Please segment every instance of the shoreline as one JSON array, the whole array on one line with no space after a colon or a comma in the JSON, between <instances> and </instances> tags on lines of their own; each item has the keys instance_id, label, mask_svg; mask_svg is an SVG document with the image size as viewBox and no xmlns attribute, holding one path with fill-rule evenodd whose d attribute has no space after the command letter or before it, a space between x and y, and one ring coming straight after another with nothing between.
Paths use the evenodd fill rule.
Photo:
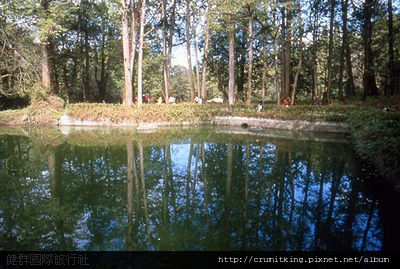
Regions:
<instances>
[{"instance_id":1,"label":"shoreline","mask_svg":"<svg viewBox=\"0 0 400 269\"><path fill-rule=\"evenodd\" d=\"M97 121L83 120L71 118L64 114L59 121L54 125L62 126L113 127L134 127L138 130L147 130L156 129L162 127L185 126L203 126L207 125L214 126L240 126L244 128L261 129L272 129L298 131L325 133L347 134L346 124L329 122L315 122L300 120L282 120L266 118L231 116L215 116L213 120L209 121L198 121L190 122L192 121L172 122L167 121L155 122L142 122L138 123L126 122L115 123L108 120Z\"/></svg>"}]
</instances>

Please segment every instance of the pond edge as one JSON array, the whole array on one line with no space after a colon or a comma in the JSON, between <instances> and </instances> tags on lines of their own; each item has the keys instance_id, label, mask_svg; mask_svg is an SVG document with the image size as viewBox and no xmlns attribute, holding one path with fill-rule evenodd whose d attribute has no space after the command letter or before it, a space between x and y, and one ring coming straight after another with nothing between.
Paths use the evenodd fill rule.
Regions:
<instances>
[{"instance_id":1,"label":"pond edge","mask_svg":"<svg viewBox=\"0 0 400 269\"><path fill-rule=\"evenodd\" d=\"M126 127L135 127L139 130L149 130L156 129L160 127L177 126L215 125L220 126L240 126L247 129L249 127L254 128L277 129L299 131L305 131L325 133L329 133L346 134L347 132L346 125L342 123L324 122L313 122L301 120L282 120L265 118L230 116L217 116L211 121L207 121L191 122L187 121L181 122L153 122L149 123L143 122L138 123L126 122L114 123L107 119L100 121L96 121L82 120L71 118L67 115L65 113L56 124L60 126L83 126Z\"/></svg>"}]
</instances>

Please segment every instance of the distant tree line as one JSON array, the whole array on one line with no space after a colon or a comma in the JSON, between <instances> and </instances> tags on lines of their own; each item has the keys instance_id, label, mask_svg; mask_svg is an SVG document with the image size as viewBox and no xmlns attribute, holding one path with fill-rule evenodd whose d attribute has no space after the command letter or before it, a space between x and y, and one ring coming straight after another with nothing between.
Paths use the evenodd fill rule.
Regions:
<instances>
[{"instance_id":1,"label":"distant tree line","mask_svg":"<svg viewBox=\"0 0 400 269\"><path fill-rule=\"evenodd\" d=\"M400 91L400 23L399 4L391 1L367 0L360 1L338 0L168 0L157 1L149 0L0 0L0 108L19 100L38 100L50 94L59 96L67 102L120 102L130 106L135 100L135 96L148 95L154 100L161 95L166 101L170 95L179 95L183 101L194 101L196 95L202 98L221 96L231 104L242 102L249 104L255 100L273 101L280 104L283 98L300 101L309 102L317 97L329 104L334 99L343 100L355 96L398 95ZM186 44L188 68L172 66L172 53L174 48Z\"/></svg>"}]
</instances>

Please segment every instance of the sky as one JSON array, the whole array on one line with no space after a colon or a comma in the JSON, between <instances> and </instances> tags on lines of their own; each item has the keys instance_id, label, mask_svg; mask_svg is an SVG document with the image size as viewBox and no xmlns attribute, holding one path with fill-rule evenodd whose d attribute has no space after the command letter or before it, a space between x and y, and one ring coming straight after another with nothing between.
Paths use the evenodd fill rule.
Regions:
<instances>
[{"instance_id":1,"label":"sky","mask_svg":"<svg viewBox=\"0 0 400 269\"><path fill-rule=\"evenodd\" d=\"M178 65L183 66L186 68L188 67L187 58L187 56L186 43L180 45L179 46L173 47L172 56L171 62L172 66ZM193 44L193 40L191 40L191 52L192 70L195 65L195 56ZM203 55L202 51L198 51L199 63L201 62L201 59Z\"/></svg>"},{"instance_id":2,"label":"sky","mask_svg":"<svg viewBox=\"0 0 400 269\"><path fill-rule=\"evenodd\" d=\"M179 46L173 48L172 55L171 63L174 67L174 65L179 65L183 66L187 68L188 66L187 59L187 55L186 44L183 44ZM194 56L192 56L192 59L194 59ZM194 62L193 60L192 62Z\"/></svg>"}]
</instances>

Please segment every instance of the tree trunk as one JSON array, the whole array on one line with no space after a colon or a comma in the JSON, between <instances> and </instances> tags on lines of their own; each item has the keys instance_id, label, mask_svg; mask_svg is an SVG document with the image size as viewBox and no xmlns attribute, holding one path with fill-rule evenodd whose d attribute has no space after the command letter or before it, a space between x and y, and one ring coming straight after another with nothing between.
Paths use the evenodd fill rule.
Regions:
<instances>
[{"instance_id":1,"label":"tree trunk","mask_svg":"<svg viewBox=\"0 0 400 269\"><path fill-rule=\"evenodd\" d=\"M388 0L388 47L389 67L389 92L391 95L395 93L395 89L397 88L397 83L395 83L394 59L394 51L393 46L394 42L393 33L393 27L392 0Z\"/></svg>"},{"instance_id":2,"label":"tree trunk","mask_svg":"<svg viewBox=\"0 0 400 269\"><path fill-rule=\"evenodd\" d=\"M375 75L373 66L374 66L372 50L371 46L372 40L372 30L373 26L372 19L374 4L374 0L366 0L364 4L364 19L363 30L364 52L364 65L363 84L364 88L363 99L364 99L368 96L374 96L378 95L378 89L376 83Z\"/></svg>"},{"instance_id":3,"label":"tree trunk","mask_svg":"<svg viewBox=\"0 0 400 269\"><path fill-rule=\"evenodd\" d=\"M68 91L70 86L68 76L67 65L67 61L64 61L63 64L63 74L64 84L65 96L65 100L66 104L69 104L69 93Z\"/></svg>"},{"instance_id":4,"label":"tree trunk","mask_svg":"<svg viewBox=\"0 0 400 269\"><path fill-rule=\"evenodd\" d=\"M105 102L105 97L108 79L109 77L108 66L109 68L109 61L106 62L106 42L105 23L103 19L102 22L102 29L101 36L102 34L101 42L100 51L101 49L100 56L101 54L100 64L99 63L98 57L98 53L96 51L95 58L95 79L97 84L98 92L99 98L98 96L98 101L101 102ZM108 35L111 40L112 38L112 31L110 27L109 30ZM98 78L98 65L100 65L100 69L101 67L100 74L100 78Z\"/></svg>"},{"instance_id":5,"label":"tree trunk","mask_svg":"<svg viewBox=\"0 0 400 269\"><path fill-rule=\"evenodd\" d=\"M85 14L84 23L84 30L85 38L84 36L85 56L85 62L84 77L84 81L83 85L84 89L84 101L85 101L89 98L90 94L90 63L89 50L90 50L89 41L88 21L87 17L88 15L89 14ZM85 2L85 8L87 8L87 0Z\"/></svg>"},{"instance_id":6,"label":"tree trunk","mask_svg":"<svg viewBox=\"0 0 400 269\"><path fill-rule=\"evenodd\" d=\"M202 68L202 81L201 88L202 86L201 93L201 98L204 99L206 98L206 89L207 69L207 61L209 42L209 15L210 5L210 1L208 0L207 3L207 9L206 22L205 33L204 50Z\"/></svg>"},{"instance_id":7,"label":"tree trunk","mask_svg":"<svg viewBox=\"0 0 400 269\"><path fill-rule=\"evenodd\" d=\"M285 88L286 84L286 41L285 43L286 37L286 25L285 20L286 16L285 13L285 9L283 6L281 9L281 95L283 95L283 97L287 97Z\"/></svg>"},{"instance_id":8,"label":"tree trunk","mask_svg":"<svg viewBox=\"0 0 400 269\"><path fill-rule=\"evenodd\" d=\"M172 52L173 42L173 38L175 26L175 22L176 4L176 0L174 0L172 8L171 23L169 30L168 49L167 59L167 63L168 89L169 89L170 74L171 66ZM166 92L165 97L165 103L168 104L169 92Z\"/></svg>"},{"instance_id":9,"label":"tree trunk","mask_svg":"<svg viewBox=\"0 0 400 269\"><path fill-rule=\"evenodd\" d=\"M266 82L267 76L267 70L268 66L267 61L268 61L267 54L267 47L266 40L263 40L263 61L262 78L261 96L261 101L263 102L265 101L265 97L267 81Z\"/></svg>"},{"instance_id":10,"label":"tree trunk","mask_svg":"<svg viewBox=\"0 0 400 269\"><path fill-rule=\"evenodd\" d=\"M90 81L90 77L89 71L90 73L90 68L89 63L90 65L89 48L90 50L89 42L88 19L87 8L88 10L88 0L81 0L81 5L80 7L82 11L81 12L82 16L80 19L80 21L83 33L83 44L81 43L83 46L84 60L81 79L82 77L82 92L83 102L87 101L89 95Z\"/></svg>"},{"instance_id":11,"label":"tree trunk","mask_svg":"<svg viewBox=\"0 0 400 269\"><path fill-rule=\"evenodd\" d=\"M47 40L43 40L42 42L41 40L41 71L42 81L41 86L42 84L42 89L47 92L52 92L52 78L51 80L52 74L52 70L50 62L51 53L50 51L50 47Z\"/></svg>"},{"instance_id":12,"label":"tree trunk","mask_svg":"<svg viewBox=\"0 0 400 269\"><path fill-rule=\"evenodd\" d=\"M249 10L250 8L250 14L248 24L248 28L249 42L248 47L249 45L249 55L248 74L248 87L247 100L246 104L249 105L251 104L252 84L252 80L253 60L253 19L252 8L250 5Z\"/></svg>"},{"instance_id":13,"label":"tree trunk","mask_svg":"<svg viewBox=\"0 0 400 269\"><path fill-rule=\"evenodd\" d=\"M292 7L287 8L286 21L286 38L285 43L286 47L285 52L285 97L288 97L290 94L290 88L291 84L290 75L291 67L290 69L291 41L291 31L292 11ZM291 3L291 1L288 2Z\"/></svg>"},{"instance_id":14,"label":"tree trunk","mask_svg":"<svg viewBox=\"0 0 400 269\"><path fill-rule=\"evenodd\" d=\"M135 0L131 0L131 20L130 39L130 68L132 80L132 83L134 83L134 68L135 56L137 40L136 39L137 31L137 27L138 9L135 3Z\"/></svg>"},{"instance_id":15,"label":"tree trunk","mask_svg":"<svg viewBox=\"0 0 400 269\"><path fill-rule=\"evenodd\" d=\"M328 58L328 78L327 93L328 103L331 104L332 100L331 101L332 85L332 62L333 44L333 40L334 14L335 0L331 0L330 15L330 20L329 39Z\"/></svg>"},{"instance_id":16,"label":"tree trunk","mask_svg":"<svg viewBox=\"0 0 400 269\"><path fill-rule=\"evenodd\" d=\"M353 76L352 67L351 56L351 52L350 48L349 41L347 26L348 1L349 0L342 0L342 10L343 30L343 41L345 49L346 64L347 68L348 81L348 85L347 89L348 89L347 95L355 96L355 89Z\"/></svg>"},{"instance_id":17,"label":"tree trunk","mask_svg":"<svg viewBox=\"0 0 400 269\"><path fill-rule=\"evenodd\" d=\"M124 97L123 104L127 106L132 105L133 101L132 75L130 68L131 64L130 63L130 49L128 19L128 7L125 2L125 0L121 0L122 8L122 34L123 52L124 74Z\"/></svg>"},{"instance_id":18,"label":"tree trunk","mask_svg":"<svg viewBox=\"0 0 400 269\"><path fill-rule=\"evenodd\" d=\"M342 43L340 57L339 73L338 90L339 100L342 101L344 101L343 88L343 81L344 67L345 49L344 42L342 39Z\"/></svg>"},{"instance_id":19,"label":"tree trunk","mask_svg":"<svg viewBox=\"0 0 400 269\"><path fill-rule=\"evenodd\" d=\"M318 15L318 10L316 4L314 4L313 11L314 15L313 16L313 38L312 36L313 42L313 57L312 61L313 77L313 88L314 96L319 99L318 80L318 72L317 53L317 35Z\"/></svg>"},{"instance_id":20,"label":"tree trunk","mask_svg":"<svg viewBox=\"0 0 400 269\"><path fill-rule=\"evenodd\" d=\"M195 92L194 85L192 68L191 55L191 51L190 32L190 0L186 0L186 37L187 53L188 71L188 75L189 83L191 91L191 102L194 102L195 96Z\"/></svg>"},{"instance_id":21,"label":"tree trunk","mask_svg":"<svg viewBox=\"0 0 400 269\"><path fill-rule=\"evenodd\" d=\"M55 63L55 54L54 56L55 51L54 46L54 42L50 42L51 46L50 50L52 54L52 57L50 57L50 66L52 67L53 71L52 70L53 76L52 75L53 83L53 95L57 95L55 94L59 93L59 75L58 71L57 66Z\"/></svg>"},{"instance_id":22,"label":"tree trunk","mask_svg":"<svg viewBox=\"0 0 400 269\"><path fill-rule=\"evenodd\" d=\"M53 52L51 51L52 47L50 43L51 43L51 38L50 40L49 34L46 33L42 38L41 43L41 86L43 91L53 94L54 92L52 80L52 75L53 69L51 65L52 62ZM45 0L41 1L41 7L43 10L42 18L44 21L47 11L48 13L49 2L48 0Z\"/></svg>"},{"instance_id":23,"label":"tree trunk","mask_svg":"<svg viewBox=\"0 0 400 269\"><path fill-rule=\"evenodd\" d=\"M169 85L168 72L169 71L168 66L167 47L167 27L166 22L167 24L166 5L167 5L166 0L162 0L162 9L163 37L163 55L164 59L163 72L163 94L165 99L167 100L168 96L169 89Z\"/></svg>"},{"instance_id":24,"label":"tree trunk","mask_svg":"<svg viewBox=\"0 0 400 269\"><path fill-rule=\"evenodd\" d=\"M344 3L348 1L346 0L341 0L342 12L342 20L343 24L342 29L343 36L342 37L342 41L340 57L339 77L338 85L339 95L339 100L342 101L344 100L343 91L343 82L344 68L345 48L345 33L347 30L347 25L346 27L347 20L347 16L346 11L347 13L347 8ZM347 34L346 32L346 36L347 38Z\"/></svg>"},{"instance_id":25,"label":"tree trunk","mask_svg":"<svg viewBox=\"0 0 400 269\"><path fill-rule=\"evenodd\" d=\"M201 95L200 73L199 67L198 52L197 36L196 25L196 14L194 5L192 6L193 12L193 23L192 27L193 31L193 37L195 56L196 75L196 80L197 96L200 97Z\"/></svg>"},{"instance_id":26,"label":"tree trunk","mask_svg":"<svg viewBox=\"0 0 400 269\"><path fill-rule=\"evenodd\" d=\"M238 59L237 67L239 72L236 75L237 95L241 97L244 95L244 91L245 77L246 54L245 42L239 42L239 44L240 48L237 51L239 52L236 54L240 54L239 61Z\"/></svg>"},{"instance_id":27,"label":"tree trunk","mask_svg":"<svg viewBox=\"0 0 400 269\"><path fill-rule=\"evenodd\" d=\"M275 74L275 85L276 99L277 105L280 105L280 99L281 99L279 83L279 77L278 58L278 36L277 34L278 30L275 31L274 40L274 56ZM274 10L273 17L273 24L276 25L276 16L277 18L276 10Z\"/></svg>"},{"instance_id":28,"label":"tree trunk","mask_svg":"<svg viewBox=\"0 0 400 269\"><path fill-rule=\"evenodd\" d=\"M142 83L143 63L143 57L144 37L145 16L146 8L146 0L142 0L142 3L140 15L140 32L139 41L138 62L138 94L137 92L138 100L138 105L142 105L142 94L143 92L142 87L143 87Z\"/></svg>"},{"instance_id":29,"label":"tree trunk","mask_svg":"<svg viewBox=\"0 0 400 269\"><path fill-rule=\"evenodd\" d=\"M295 101L295 96L298 86L298 82L302 67L302 63L303 43L303 38L302 40L303 34L303 26L301 16L301 5L300 0L299 0L297 6L298 4L299 16L298 14L299 32L299 44L298 46L299 54L298 58L299 57L297 69L294 80L293 88L291 96L291 105L294 105Z\"/></svg>"},{"instance_id":30,"label":"tree trunk","mask_svg":"<svg viewBox=\"0 0 400 269\"><path fill-rule=\"evenodd\" d=\"M235 84L235 57L234 59L235 54L235 50L234 46L235 40L235 24L234 19L232 14L230 20L229 39L229 73L228 94L228 101L229 105L233 105L235 102L234 92Z\"/></svg>"},{"instance_id":31,"label":"tree trunk","mask_svg":"<svg viewBox=\"0 0 400 269\"><path fill-rule=\"evenodd\" d=\"M281 41L282 45L281 60L281 75L282 79L281 86L282 95L285 97L289 97L290 91L290 55L291 47L290 49L291 41L291 15L292 17L291 7L287 7L290 1L284 0L285 6L281 10L282 15L281 28Z\"/></svg>"}]
</instances>

